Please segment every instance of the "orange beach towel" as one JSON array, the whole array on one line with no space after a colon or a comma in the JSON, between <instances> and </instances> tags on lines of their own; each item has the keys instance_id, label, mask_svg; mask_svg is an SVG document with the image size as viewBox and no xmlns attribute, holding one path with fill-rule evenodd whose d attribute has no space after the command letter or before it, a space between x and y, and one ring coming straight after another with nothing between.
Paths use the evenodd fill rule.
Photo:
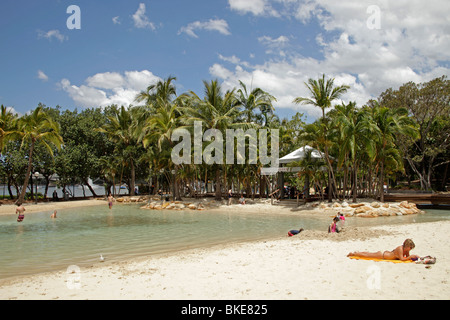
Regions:
<instances>
[{"instance_id":1,"label":"orange beach towel","mask_svg":"<svg viewBox=\"0 0 450 320\"><path fill-rule=\"evenodd\" d=\"M404 261L398 260L391 260L381 259L373 258L361 257L355 256L351 256L348 258L359 260L365 260L378 261L382 261L396 263L412 263L415 261L409 260Z\"/></svg>"}]
</instances>

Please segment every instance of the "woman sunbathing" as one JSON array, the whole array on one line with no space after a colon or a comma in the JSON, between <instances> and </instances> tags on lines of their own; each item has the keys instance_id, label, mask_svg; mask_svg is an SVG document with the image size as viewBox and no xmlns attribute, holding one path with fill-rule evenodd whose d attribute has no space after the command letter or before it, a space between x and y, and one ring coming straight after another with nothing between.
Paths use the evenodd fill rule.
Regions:
<instances>
[{"instance_id":1,"label":"woman sunbathing","mask_svg":"<svg viewBox=\"0 0 450 320\"><path fill-rule=\"evenodd\" d=\"M402 245L395 248L394 250L381 252L381 251L371 253L369 252L353 252L346 255L349 257L354 256L366 258L372 258L388 260L400 260L402 261L411 260L415 261L420 258L416 255L410 255L410 250L415 248L414 242L410 239L406 239Z\"/></svg>"}]
</instances>

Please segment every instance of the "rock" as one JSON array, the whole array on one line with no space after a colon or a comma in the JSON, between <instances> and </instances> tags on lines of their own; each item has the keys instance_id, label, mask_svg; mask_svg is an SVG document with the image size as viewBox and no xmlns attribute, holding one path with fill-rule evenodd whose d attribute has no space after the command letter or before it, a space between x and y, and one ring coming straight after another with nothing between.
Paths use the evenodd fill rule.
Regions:
<instances>
[{"instance_id":1,"label":"rock","mask_svg":"<svg viewBox=\"0 0 450 320\"><path fill-rule=\"evenodd\" d=\"M412 209L408 209L405 208L401 209L402 214L408 214L406 215L413 214L414 214L414 211Z\"/></svg>"},{"instance_id":2,"label":"rock","mask_svg":"<svg viewBox=\"0 0 450 320\"><path fill-rule=\"evenodd\" d=\"M370 218L374 218L378 216L378 214L376 212L372 211L366 211L362 213L356 215L357 217Z\"/></svg>"},{"instance_id":3,"label":"rock","mask_svg":"<svg viewBox=\"0 0 450 320\"><path fill-rule=\"evenodd\" d=\"M164 202L161 206L162 210L163 209L167 208L170 204L169 202Z\"/></svg>"},{"instance_id":4,"label":"rock","mask_svg":"<svg viewBox=\"0 0 450 320\"><path fill-rule=\"evenodd\" d=\"M379 202L372 202L371 205L371 207L376 208L380 208L380 206L381 206Z\"/></svg>"},{"instance_id":5,"label":"rock","mask_svg":"<svg viewBox=\"0 0 450 320\"><path fill-rule=\"evenodd\" d=\"M408 203L408 201L403 201L398 205L403 208L409 209L412 207L410 206L415 206L415 204L413 203Z\"/></svg>"},{"instance_id":6,"label":"rock","mask_svg":"<svg viewBox=\"0 0 450 320\"><path fill-rule=\"evenodd\" d=\"M334 202L332 205L333 208L340 208L341 206L338 202Z\"/></svg>"},{"instance_id":7,"label":"rock","mask_svg":"<svg viewBox=\"0 0 450 320\"><path fill-rule=\"evenodd\" d=\"M357 208L365 205L363 204L365 203L353 203L348 205L352 208Z\"/></svg>"},{"instance_id":8,"label":"rock","mask_svg":"<svg viewBox=\"0 0 450 320\"><path fill-rule=\"evenodd\" d=\"M356 213L354 214L365 213L372 211L373 210L369 207L364 205L363 206L357 207L354 212Z\"/></svg>"}]
</instances>

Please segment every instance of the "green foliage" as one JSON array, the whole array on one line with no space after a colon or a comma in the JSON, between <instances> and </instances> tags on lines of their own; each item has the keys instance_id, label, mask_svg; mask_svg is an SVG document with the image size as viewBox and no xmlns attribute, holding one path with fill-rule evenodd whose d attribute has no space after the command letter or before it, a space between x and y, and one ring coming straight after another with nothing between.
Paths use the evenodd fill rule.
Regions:
<instances>
[{"instance_id":1,"label":"green foliage","mask_svg":"<svg viewBox=\"0 0 450 320\"><path fill-rule=\"evenodd\" d=\"M174 145L171 136L174 130L182 127L192 131L194 120L203 123L203 130L218 129L223 132L228 128L279 128L280 138L280 157L304 145L309 145L323 152L325 156L320 162L308 159L296 164L302 168L299 175L287 176L287 180L302 190L304 183L321 188L328 184L327 169L335 186L335 197L347 197L361 195L381 195L382 184L389 180L420 180L422 189L445 188L445 173L449 165L450 133L450 81L444 76L422 84L406 83L397 90L388 89L376 100L369 101L363 107L352 103L335 103L348 90L349 86L334 86L334 79L326 79L325 75L316 80L311 78L306 84L310 97L297 97L294 102L300 104L310 104L322 109L322 118L306 125L303 113L297 113L290 119L279 119L274 112L275 97L259 88L250 88L242 82L233 90L223 92L218 81L204 81L203 98L191 91L177 97L174 82L177 78L171 77L150 86L136 97L140 106L127 108L113 105L105 108L63 110L58 106L51 108L40 105L29 114L21 116L15 115L2 105L0 111L0 172L3 182L25 196L31 172L39 171L47 184L52 174L58 174L61 188L72 184L87 184L89 179L101 179L107 188L120 184L126 184L133 195L135 184L157 179L158 183L167 184L172 181L171 170L176 170L174 183L190 187L199 181L214 179L218 188L227 188L231 183L250 192L258 187L265 188L259 173L260 165L211 166L175 165L171 162L171 150Z\"/></svg>"}]
</instances>

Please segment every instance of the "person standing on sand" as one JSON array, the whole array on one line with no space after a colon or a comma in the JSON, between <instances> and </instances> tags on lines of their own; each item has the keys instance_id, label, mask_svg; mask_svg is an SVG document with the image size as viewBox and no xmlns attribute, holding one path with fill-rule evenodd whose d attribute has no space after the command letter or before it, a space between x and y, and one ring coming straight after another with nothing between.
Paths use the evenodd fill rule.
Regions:
<instances>
[{"instance_id":1,"label":"person standing on sand","mask_svg":"<svg viewBox=\"0 0 450 320\"><path fill-rule=\"evenodd\" d=\"M108 201L109 209L112 209L113 201L115 201L114 197L110 194L112 193L109 193L108 197Z\"/></svg>"},{"instance_id":2,"label":"person standing on sand","mask_svg":"<svg viewBox=\"0 0 450 320\"><path fill-rule=\"evenodd\" d=\"M416 255L410 255L410 250L415 248L414 242L410 239L406 239L402 245L395 248L394 250L381 252L382 251L374 252L352 252L347 255L349 257L354 256L356 257L371 258L387 260L402 260L400 261L412 260L414 261L420 258Z\"/></svg>"},{"instance_id":3,"label":"person standing on sand","mask_svg":"<svg viewBox=\"0 0 450 320\"><path fill-rule=\"evenodd\" d=\"M232 199L232 191L233 190L229 189L228 194L228 205L231 205Z\"/></svg>"},{"instance_id":4,"label":"person standing on sand","mask_svg":"<svg viewBox=\"0 0 450 320\"><path fill-rule=\"evenodd\" d=\"M16 214L18 214L18 217L17 222L22 222L24 218L24 213L26 209L23 207L21 203L17 203Z\"/></svg>"}]
</instances>

